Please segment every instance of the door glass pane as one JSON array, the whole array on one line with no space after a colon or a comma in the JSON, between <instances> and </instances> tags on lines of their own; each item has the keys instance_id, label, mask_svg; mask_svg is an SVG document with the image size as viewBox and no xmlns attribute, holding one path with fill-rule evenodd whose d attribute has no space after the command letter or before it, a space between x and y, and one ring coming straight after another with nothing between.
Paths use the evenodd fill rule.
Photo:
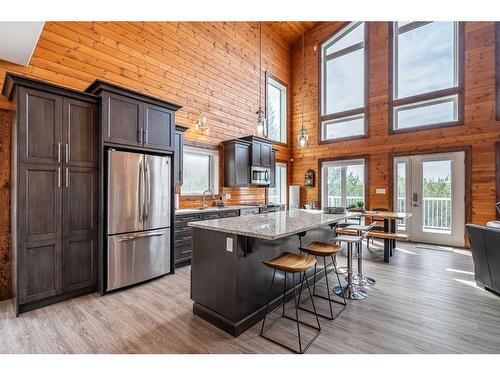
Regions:
<instances>
[{"instance_id":1,"label":"door glass pane","mask_svg":"<svg viewBox=\"0 0 500 375\"><path fill-rule=\"evenodd\" d=\"M184 195L196 195L203 194L210 186L210 156L200 154L184 152L183 157L183 183L181 189L181 193Z\"/></svg>"},{"instance_id":2,"label":"door glass pane","mask_svg":"<svg viewBox=\"0 0 500 375\"><path fill-rule=\"evenodd\" d=\"M397 162L396 165L396 212L408 212L407 209L406 189L407 185L406 170L407 165L406 162ZM397 221L397 227L398 231L406 231L406 220L402 221Z\"/></svg>"},{"instance_id":3,"label":"door glass pane","mask_svg":"<svg viewBox=\"0 0 500 375\"><path fill-rule=\"evenodd\" d=\"M358 43L364 41L364 23L361 23L353 29L349 31L340 38L335 41L331 45L327 47L325 54L327 55L351 46Z\"/></svg>"},{"instance_id":4,"label":"door glass pane","mask_svg":"<svg viewBox=\"0 0 500 375\"><path fill-rule=\"evenodd\" d=\"M341 196L341 166L335 166L333 167L328 167L326 175L327 177L327 207L342 207Z\"/></svg>"},{"instance_id":5,"label":"door glass pane","mask_svg":"<svg viewBox=\"0 0 500 375\"><path fill-rule=\"evenodd\" d=\"M397 87L396 98L402 98L457 86L455 63L456 43L454 22L433 22L398 35L397 48Z\"/></svg>"},{"instance_id":6,"label":"door glass pane","mask_svg":"<svg viewBox=\"0 0 500 375\"><path fill-rule=\"evenodd\" d=\"M358 203L358 207L362 201L364 206L364 184L365 186L364 177L364 167L363 163L358 165L350 165L346 166L346 206L349 207Z\"/></svg>"},{"instance_id":7,"label":"door glass pane","mask_svg":"<svg viewBox=\"0 0 500 375\"><path fill-rule=\"evenodd\" d=\"M451 160L443 160L441 161L426 161L422 163L422 190L423 194L421 203L422 205L422 231L429 232L447 234L451 234L452 222L452 209Z\"/></svg>"},{"instance_id":8,"label":"door glass pane","mask_svg":"<svg viewBox=\"0 0 500 375\"><path fill-rule=\"evenodd\" d=\"M336 113L352 109L360 108L364 106L364 49L360 49L326 62L326 114Z\"/></svg>"}]
</instances>

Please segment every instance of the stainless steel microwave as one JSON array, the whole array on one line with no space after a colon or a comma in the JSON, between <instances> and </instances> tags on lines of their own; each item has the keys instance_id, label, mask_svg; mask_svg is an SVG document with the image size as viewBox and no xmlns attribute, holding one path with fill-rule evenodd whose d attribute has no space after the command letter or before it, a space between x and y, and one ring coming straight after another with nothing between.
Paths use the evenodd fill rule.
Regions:
<instances>
[{"instance_id":1,"label":"stainless steel microwave","mask_svg":"<svg viewBox=\"0 0 500 375\"><path fill-rule=\"evenodd\" d=\"M271 172L270 168L258 167L251 166L251 184L253 185L264 186L269 186L270 184L270 178Z\"/></svg>"}]
</instances>

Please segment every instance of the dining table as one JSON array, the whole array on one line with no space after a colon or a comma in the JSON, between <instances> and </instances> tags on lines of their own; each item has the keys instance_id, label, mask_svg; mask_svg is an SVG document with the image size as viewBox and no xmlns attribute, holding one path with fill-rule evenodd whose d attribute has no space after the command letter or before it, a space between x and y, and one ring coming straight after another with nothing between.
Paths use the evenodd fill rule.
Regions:
<instances>
[{"instance_id":1,"label":"dining table","mask_svg":"<svg viewBox=\"0 0 500 375\"><path fill-rule=\"evenodd\" d=\"M401 212L379 211L365 211L361 213L361 217L369 218L372 220L383 220L384 224L383 233L390 233L395 235L393 236L383 237L384 241L384 261L388 263L390 262L394 251L396 247L396 241L398 237L396 233L396 220L404 220L409 218L413 215L410 213Z\"/></svg>"}]
</instances>

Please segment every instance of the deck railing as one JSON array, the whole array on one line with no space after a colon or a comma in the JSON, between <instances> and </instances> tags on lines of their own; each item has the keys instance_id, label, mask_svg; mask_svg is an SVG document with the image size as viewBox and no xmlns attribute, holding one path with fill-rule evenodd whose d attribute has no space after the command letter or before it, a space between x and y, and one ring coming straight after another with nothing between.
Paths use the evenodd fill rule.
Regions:
<instances>
[{"instance_id":1,"label":"deck railing","mask_svg":"<svg viewBox=\"0 0 500 375\"><path fill-rule=\"evenodd\" d=\"M451 229L452 219L452 205L451 198L444 197L440 198L430 197L425 197L423 200L422 210L423 228L429 230L448 231ZM397 199L396 208L398 212L403 212L407 211L406 206L405 197L398 197ZM398 229L404 230L404 223L398 224Z\"/></svg>"},{"instance_id":2,"label":"deck railing","mask_svg":"<svg viewBox=\"0 0 500 375\"><path fill-rule=\"evenodd\" d=\"M328 196L328 207L341 207L342 205L340 196ZM359 201L364 201L364 197L362 196L347 196L346 199L346 206L348 207L355 203Z\"/></svg>"}]
</instances>

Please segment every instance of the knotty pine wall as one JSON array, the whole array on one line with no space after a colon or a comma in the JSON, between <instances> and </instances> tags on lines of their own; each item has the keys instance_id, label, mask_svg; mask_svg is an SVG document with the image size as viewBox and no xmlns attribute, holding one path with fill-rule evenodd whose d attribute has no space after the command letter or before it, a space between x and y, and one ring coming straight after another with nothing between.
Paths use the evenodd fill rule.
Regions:
<instances>
[{"instance_id":1,"label":"knotty pine wall","mask_svg":"<svg viewBox=\"0 0 500 375\"><path fill-rule=\"evenodd\" d=\"M29 65L24 67L0 60L0 91L6 70L83 91L92 81L98 78L180 104L184 107L177 112L177 123L191 128L185 133L187 141L201 142L214 146L224 140L253 134L258 105L259 49L258 23L248 22L47 22L44 28ZM10 297L10 247L9 243L10 221L10 139L9 110L13 110L10 103L0 95L0 300ZM267 70L291 87L291 47L274 29L263 23L262 28L262 71ZM231 203L250 202L263 203L265 199L264 189L258 188L241 189L223 189L232 195ZM194 130L194 121L201 115L206 116L210 134L206 136ZM278 146L278 158L288 160L290 153L288 147ZM181 208L200 204L195 200L181 200ZM264 101L264 74L262 74L262 96ZM291 104L288 112L291 119Z\"/></svg>"},{"instance_id":2,"label":"knotty pine wall","mask_svg":"<svg viewBox=\"0 0 500 375\"><path fill-rule=\"evenodd\" d=\"M319 43L341 27L344 23L329 23L319 26L307 33L305 39L306 79L304 105L305 124L309 135L309 146L305 151L298 149L295 137L292 147L293 167L292 183L304 186L304 175L307 169L312 168L318 177L318 158L341 157L352 155L369 155L369 207L391 207L391 200L388 194L384 195L375 194L375 188L385 188L389 194L391 183L389 173L390 153L421 151L438 152L443 149L466 146L472 147L471 204L472 208L471 217L473 223L484 224L495 217L495 162L494 143L500 140L500 122L495 120L494 110L495 104L495 57L494 22L467 22L465 26L465 92L464 125L461 126L391 135L388 130L388 119L389 45L388 40L389 26L388 22L370 22L369 53L369 138L322 145L318 145L318 69ZM293 131L296 135L300 128L301 47L299 43L294 45L293 60ZM301 203L312 200L320 200L318 187L320 181L316 181L315 188L301 188Z\"/></svg>"}]
</instances>

